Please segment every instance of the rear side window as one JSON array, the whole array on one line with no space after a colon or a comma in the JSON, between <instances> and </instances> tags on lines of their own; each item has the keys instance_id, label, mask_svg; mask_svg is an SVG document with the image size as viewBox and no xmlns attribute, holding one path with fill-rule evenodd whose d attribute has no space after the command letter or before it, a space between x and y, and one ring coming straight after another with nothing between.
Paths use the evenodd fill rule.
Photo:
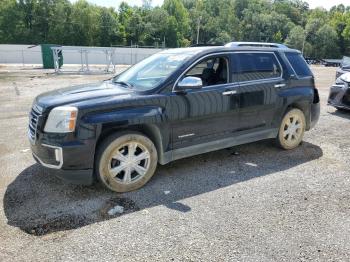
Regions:
<instances>
[{"instance_id":1,"label":"rear side window","mask_svg":"<svg viewBox=\"0 0 350 262\"><path fill-rule=\"evenodd\" d=\"M278 61L276 57L273 53L233 53L233 79L238 82L245 81L250 81L266 79L275 78L281 76L281 68Z\"/></svg>"},{"instance_id":2,"label":"rear side window","mask_svg":"<svg viewBox=\"0 0 350 262\"><path fill-rule=\"evenodd\" d=\"M294 70L298 77L306 77L313 76L313 75L308 65L304 59L301 54L297 53L286 52L285 54L287 58Z\"/></svg>"}]
</instances>

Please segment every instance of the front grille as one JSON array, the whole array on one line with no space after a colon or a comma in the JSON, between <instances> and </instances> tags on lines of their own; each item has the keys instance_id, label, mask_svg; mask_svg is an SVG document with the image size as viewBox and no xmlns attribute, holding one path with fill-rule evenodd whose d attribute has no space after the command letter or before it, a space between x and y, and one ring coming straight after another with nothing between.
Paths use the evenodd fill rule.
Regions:
<instances>
[{"instance_id":1,"label":"front grille","mask_svg":"<svg viewBox=\"0 0 350 262\"><path fill-rule=\"evenodd\" d=\"M29 116L29 126L28 133L29 139L33 142L35 142L36 141L37 129L38 122L40 117L42 113L42 109L41 107L37 105L33 105L32 109Z\"/></svg>"}]
</instances>

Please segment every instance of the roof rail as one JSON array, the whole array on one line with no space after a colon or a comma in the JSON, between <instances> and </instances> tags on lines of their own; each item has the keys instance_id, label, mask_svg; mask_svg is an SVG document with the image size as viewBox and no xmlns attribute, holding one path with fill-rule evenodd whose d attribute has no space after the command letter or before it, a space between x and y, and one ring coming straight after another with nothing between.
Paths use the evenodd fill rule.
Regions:
<instances>
[{"instance_id":1,"label":"roof rail","mask_svg":"<svg viewBox=\"0 0 350 262\"><path fill-rule=\"evenodd\" d=\"M287 49L289 48L285 45L276 43L256 42L230 42L225 45L225 47L259 47L276 48L282 48Z\"/></svg>"},{"instance_id":2,"label":"roof rail","mask_svg":"<svg viewBox=\"0 0 350 262\"><path fill-rule=\"evenodd\" d=\"M192 47L199 47L214 46L224 46L221 44L208 44L200 43L198 44L193 44L189 46Z\"/></svg>"}]
</instances>

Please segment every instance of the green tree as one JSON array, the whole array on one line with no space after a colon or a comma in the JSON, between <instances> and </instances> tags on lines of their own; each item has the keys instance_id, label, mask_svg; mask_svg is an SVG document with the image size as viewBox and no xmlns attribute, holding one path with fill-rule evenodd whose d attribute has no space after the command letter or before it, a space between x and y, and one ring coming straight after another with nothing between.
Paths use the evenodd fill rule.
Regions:
<instances>
[{"instance_id":1,"label":"green tree","mask_svg":"<svg viewBox=\"0 0 350 262\"><path fill-rule=\"evenodd\" d=\"M67 0L59 0L55 2L55 3L52 9L53 18L49 20L49 27L48 38L47 42L50 43L65 45L70 45L73 43L73 39L74 35L71 16L72 12L72 8L71 3ZM57 22L58 17L62 22Z\"/></svg>"},{"instance_id":2,"label":"green tree","mask_svg":"<svg viewBox=\"0 0 350 262\"><path fill-rule=\"evenodd\" d=\"M167 25L165 35L165 39L166 46L171 47L178 47L180 46L180 42L181 36L177 29L178 24L175 17L174 16L170 16L167 21Z\"/></svg>"},{"instance_id":3,"label":"green tree","mask_svg":"<svg viewBox=\"0 0 350 262\"><path fill-rule=\"evenodd\" d=\"M171 43L176 43L176 46L180 46L187 42L185 39L190 36L189 35L189 17L188 12L181 1L179 0L165 0L163 4L162 8L166 10L170 17L168 20L168 36L169 37L169 33L171 30L169 27L169 25L174 26L175 29L176 27L176 34L170 37L173 38L176 37L176 41Z\"/></svg>"},{"instance_id":4,"label":"green tree","mask_svg":"<svg viewBox=\"0 0 350 262\"><path fill-rule=\"evenodd\" d=\"M305 42L305 30L300 26L294 26L296 27L292 28L285 42L288 46L295 49L302 50L304 46Z\"/></svg>"},{"instance_id":5,"label":"green tree","mask_svg":"<svg viewBox=\"0 0 350 262\"><path fill-rule=\"evenodd\" d=\"M140 45L144 44L140 41L142 39L142 35L145 27L144 28L144 23L141 15L139 11L134 11L132 16L128 19L128 23L126 25L126 31L127 35L128 43L138 44Z\"/></svg>"},{"instance_id":6,"label":"green tree","mask_svg":"<svg viewBox=\"0 0 350 262\"><path fill-rule=\"evenodd\" d=\"M346 39L344 35L345 30L347 26L345 7L341 5L339 9L336 6L331 9L330 13L331 19L330 17L330 22L329 24L334 28L337 33L338 39L338 43L339 49L342 54L346 53L347 49L347 48L350 44L349 39Z\"/></svg>"},{"instance_id":7,"label":"green tree","mask_svg":"<svg viewBox=\"0 0 350 262\"><path fill-rule=\"evenodd\" d=\"M14 0L3 0L0 4L0 43L8 43L17 44L26 43L26 40L23 35L27 35L26 29L23 20L24 14L20 9L18 3Z\"/></svg>"},{"instance_id":8,"label":"green tree","mask_svg":"<svg viewBox=\"0 0 350 262\"><path fill-rule=\"evenodd\" d=\"M74 45L92 45L96 44L99 38L98 35L99 13L97 8L94 7L84 0L80 0L72 5L72 14L71 19L72 27L74 34L72 40Z\"/></svg>"},{"instance_id":9,"label":"green tree","mask_svg":"<svg viewBox=\"0 0 350 262\"><path fill-rule=\"evenodd\" d=\"M197 42L197 35L199 43L207 44L211 43L222 44L232 41L263 41L284 42L290 46L304 51L306 55L321 57L325 56L334 57L342 55L350 55L350 6L340 5L332 7L330 11L321 8L311 9L305 1L299 0L165 0L161 7L151 7L152 0L143 0L141 7L131 6L122 1L118 9L100 7L83 0L73 3L69 0L0 0L0 43L16 43L29 44L52 43L67 45L93 45L104 46L133 44L158 46L165 41L167 47L174 47L187 46Z\"/></svg>"},{"instance_id":10,"label":"green tree","mask_svg":"<svg viewBox=\"0 0 350 262\"><path fill-rule=\"evenodd\" d=\"M336 31L329 25L325 24L327 25L324 25L316 32L315 37L316 42L315 42L314 46L313 53L316 58L335 58L340 56L339 48L337 44L338 40Z\"/></svg>"},{"instance_id":11,"label":"green tree","mask_svg":"<svg viewBox=\"0 0 350 262\"><path fill-rule=\"evenodd\" d=\"M100 13L99 22L99 28L98 32L99 36L99 45L104 46L116 45L117 44L123 41L123 35L120 29L118 21L118 17L114 10L112 9L103 8Z\"/></svg>"},{"instance_id":12,"label":"green tree","mask_svg":"<svg viewBox=\"0 0 350 262\"><path fill-rule=\"evenodd\" d=\"M147 45L153 45L158 46L162 44L166 35L168 19L168 15L167 11L159 7L156 7L150 12L146 15L144 21L145 21L145 25L144 32L142 36L142 42L146 44Z\"/></svg>"}]
</instances>

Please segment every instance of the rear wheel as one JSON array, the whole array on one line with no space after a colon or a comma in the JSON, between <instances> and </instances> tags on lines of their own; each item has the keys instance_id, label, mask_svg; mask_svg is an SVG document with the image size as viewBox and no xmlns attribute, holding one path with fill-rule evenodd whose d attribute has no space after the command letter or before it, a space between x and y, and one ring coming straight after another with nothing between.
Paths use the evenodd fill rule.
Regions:
<instances>
[{"instance_id":1,"label":"rear wheel","mask_svg":"<svg viewBox=\"0 0 350 262\"><path fill-rule=\"evenodd\" d=\"M303 138L305 130L306 124L304 113L299 109L293 108L286 113L282 120L281 124L277 138L277 142L280 147L287 150L296 148L301 142Z\"/></svg>"},{"instance_id":2,"label":"rear wheel","mask_svg":"<svg viewBox=\"0 0 350 262\"><path fill-rule=\"evenodd\" d=\"M136 133L122 133L111 136L102 142L98 150L96 161L96 172L99 179L107 188L117 192L126 192L138 189L139 188L146 184L153 175L157 166L157 151L152 141L144 135L134 132Z\"/></svg>"}]
</instances>

